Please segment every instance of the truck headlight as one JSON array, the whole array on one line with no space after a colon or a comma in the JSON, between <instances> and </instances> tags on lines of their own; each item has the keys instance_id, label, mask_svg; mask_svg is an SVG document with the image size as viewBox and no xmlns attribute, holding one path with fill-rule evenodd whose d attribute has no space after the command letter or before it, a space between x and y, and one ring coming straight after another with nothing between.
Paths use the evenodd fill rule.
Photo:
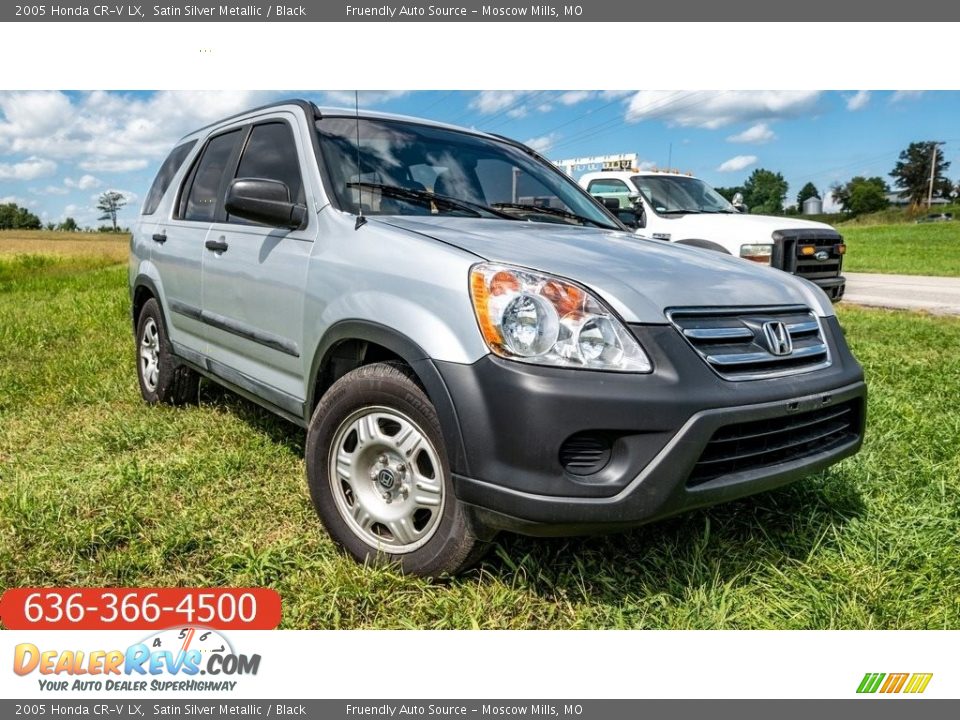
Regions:
<instances>
[{"instance_id":1,"label":"truck headlight","mask_svg":"<svg viewBox=\"0 0 960 720\"><path fill-rule=\"evenodd\" d=\"M740 246L740 257L758 263L767 265L771 264L773 244L745 244Z\"/></svg>"},{"instance_id":2,"label":"truck headlight","mask_svg":"<svg viewBox=\"0 0 960 720\"><path fill-rule=\"evenodd\" d=\"M492 352L501 357L536 364L613 371L647 373L652 371L652 364L643 349L624 325L604 304L585 289L569 281L539 272L497 264L481 263L470 269L470 287L472 302L483 338Z\"/></svg>"}]
</instances>

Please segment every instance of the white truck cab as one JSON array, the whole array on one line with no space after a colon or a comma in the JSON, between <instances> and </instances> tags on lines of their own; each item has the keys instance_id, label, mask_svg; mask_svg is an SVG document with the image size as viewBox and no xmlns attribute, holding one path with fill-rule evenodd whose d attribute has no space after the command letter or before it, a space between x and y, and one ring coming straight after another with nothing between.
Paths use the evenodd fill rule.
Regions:
<instances>
[{"instance_id":1,"label":"white truck cab","mask_svg":"<svg viewBox=\"0 0 960 720\"><path fill-rule=\"evenodd\" d=\"M706 183L694 176L675 171L626 169L605 170L584 173L578 181L582 187L612 210L634 210L637 215L637 233L646 237L710 249L781 269L814 282L835 302L843 296L845 284L841 271L845 245L840 234L828 224L791 217L782 217L748 214L743 207L733 205Z\"/></svg>"}]
</instances>

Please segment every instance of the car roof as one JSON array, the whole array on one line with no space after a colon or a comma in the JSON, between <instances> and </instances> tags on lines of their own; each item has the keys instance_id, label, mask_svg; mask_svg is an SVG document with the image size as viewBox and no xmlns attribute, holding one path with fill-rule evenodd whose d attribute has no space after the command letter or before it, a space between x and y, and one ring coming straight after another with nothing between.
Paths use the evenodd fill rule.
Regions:
<instances>
[{"instance_id":1,"label":"car roof","mask_svg":"<svg viewBox=\"0 0 960 720\"><path fill-rule=\"evenodd\" d=\"M689 173L679 172L667 170L606 170L602 171L592 171L584 174L581 178L596 179L607 177L619 179L627 179L638 176L656 176L679 177L696 177Z\"/></svg>"},{"instance_id":2,"label":"car roof","mask_svg":"<svg viewBox=\"0 0 960 720\"><path fill-rule=\"evenodd\" d=\"M401 121L462 132L523 147L522 144L505 137L483 132L479 130L431 120L425 118L354 108L322 107L303 99L288 99L253 108L218 120L195 130L182 137L177 144L201 137L222 126L230 125L253 119L265 113L283 109L299 109L309 117L342 117Z\"/></svg>"}]
</instances>

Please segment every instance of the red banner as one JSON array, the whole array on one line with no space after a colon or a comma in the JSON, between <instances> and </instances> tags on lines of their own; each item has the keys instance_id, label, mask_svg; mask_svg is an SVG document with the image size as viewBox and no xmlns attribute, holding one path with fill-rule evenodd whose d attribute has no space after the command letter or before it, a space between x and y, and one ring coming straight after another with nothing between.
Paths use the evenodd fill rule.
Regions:
<instances>
[{"instance_id":1,"label":"red banner","mask_svg":"<svg viewBox=\"0 0 960 720\"><path fill-rule=\"evenodd\" d=\"M0 620L6 629L19 630L27 629L46 630L60 629L95 630L101 629L124 630L160 629L183 625L196 625L225 630L260 630L276 628L281 621L281 598L277 592L268 588L15 588L6 590L0 600Z\"/></svg>"}]
</instances>

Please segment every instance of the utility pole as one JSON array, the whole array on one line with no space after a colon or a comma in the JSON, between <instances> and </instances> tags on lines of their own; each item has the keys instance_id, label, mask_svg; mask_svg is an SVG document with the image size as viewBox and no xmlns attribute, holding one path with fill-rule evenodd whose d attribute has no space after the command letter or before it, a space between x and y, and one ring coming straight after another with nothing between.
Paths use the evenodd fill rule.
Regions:
<instances>
[{"instance_id":1,"label":"utility pole","mask_svg":"<svg viewBox=\"0 0 960 720\"><path fill-rule=\"evenodd\" d=\"M932 199L936 168L937 150L938 146L944 144L942 141L934 141L932 144L931 169L928 190L927 207L929 211L932 206Z\"/></svg>"}]
</instances>

